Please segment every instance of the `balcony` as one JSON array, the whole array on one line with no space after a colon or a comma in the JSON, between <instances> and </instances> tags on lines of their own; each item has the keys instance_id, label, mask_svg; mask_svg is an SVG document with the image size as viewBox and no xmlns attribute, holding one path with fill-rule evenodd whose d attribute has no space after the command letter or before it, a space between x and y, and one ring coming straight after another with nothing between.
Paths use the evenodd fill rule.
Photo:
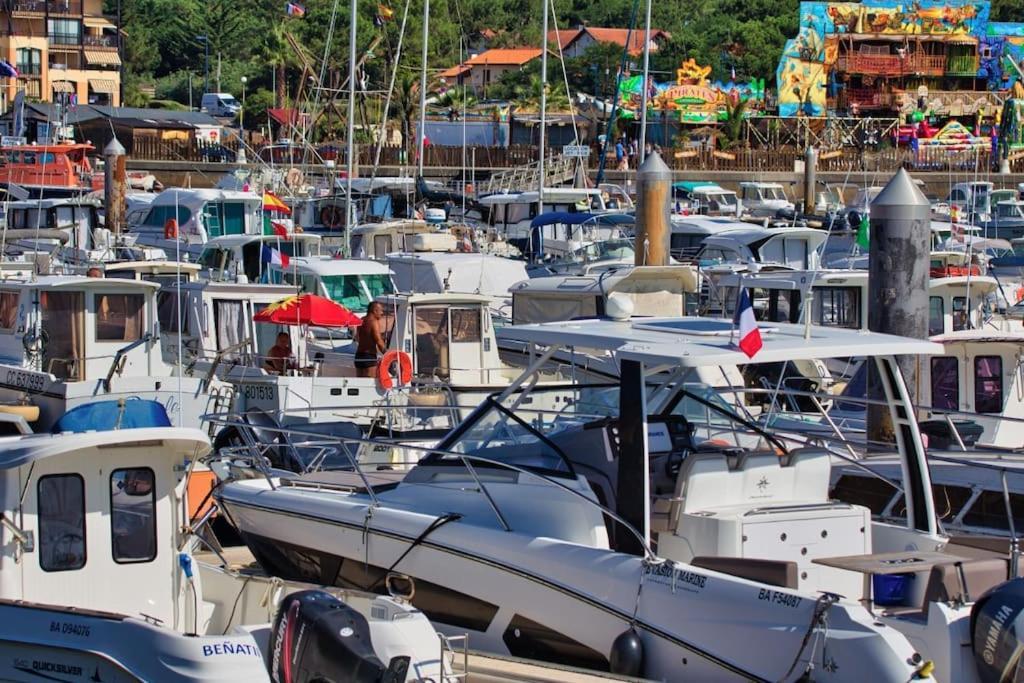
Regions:
<instances>
[{"instance_id":1,"label":"balcony","mask_svg":"<svg viewBox=\"0 0 1024 683\"><path fill-rule=\"evenodd\" d=\"M85 35L83 38L83 45L88 48L102 48L117 49L118 45L117 37L112 35Z\"/></svg>"},{"instance_id":2,"label":"balcony","mask_svg":"<svg viewBox=\"0 0 1024 683\"><path fill-rule=\"evenodd\" d=\"M64 50L75 50L80 49L82 42L81 35L68 33L50 33L48 36L49 45L51 49Z\"/></svg>"},{"instance_id":3,"label":"balcony","mask_svg":"<svg viewBox=\"0 0 1024 683\"><path fill-rule=\"evenodd\" d=\"M841 93L841 100L844 100L847 108L854 105L863 110L888 108L892 102L892 98L890 94L873 88L845 88Z\"/></svg>"},{"instance_id":4,"label":"balcony","mask_svg":"<svg viewBox=\"0 0 1024 683\"><path fill-rule=\"evenodd\" d=\"M83 9L82 1L62 0L12 0L10 5L12 14L43 15L56 15L81 16Z\"/></svg>"},{"instance_id":5,"label":"balcony","mask_svg":"<svg viewBox=\"0 0 1024 683\"><path fill-rule=\"evenodd\" d=\"M896 54L874 54L854 53L839 56L837 60L837 71L855 74L875 75L893 77L910 74L932 75L939 76L947 72L947 59L945 55L937 55L912 53L902 58Z\"/></svg>"}]
</instances>

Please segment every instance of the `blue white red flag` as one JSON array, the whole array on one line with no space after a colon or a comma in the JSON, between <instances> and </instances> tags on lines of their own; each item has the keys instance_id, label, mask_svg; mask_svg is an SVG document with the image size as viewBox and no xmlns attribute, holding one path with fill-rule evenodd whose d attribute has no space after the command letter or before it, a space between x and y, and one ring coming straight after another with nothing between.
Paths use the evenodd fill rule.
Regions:
<instances>
[{"instance_id":1,"label":"blue white red flag","mask_svg":"<svg viewBox=\"0 0 1024 683\"><path fill-rule=\"evenodd\" d=\"M286 5L286 12L288 16L299 17L303 17L305 14L305 9L303 6L296 3L288 2Z\"/></svg>"},{"instance_id":2,"label":"blue white red flag","mask_svg":"<svg viewBox=\"0 0 1024 683\"><path fill-rule=\"evenodd\" d=\"M762 348L763 344L748 290L742 287L733 323L738 329L739 340L737 346L748 358L752 358Z\"/></svg>"},{"instance_id":3,"label":"blue white red flag","mask_svg":"<svg viewBox=\"0 0 1024 683\"><path fill-rule=\"evenodd\" d=\"M287 268L289 266L290 260L288 255L276 249L267 246L263 246L261 254L261 262L273 265L277 265L283 268Z\"/></svg>"}]
</instances>

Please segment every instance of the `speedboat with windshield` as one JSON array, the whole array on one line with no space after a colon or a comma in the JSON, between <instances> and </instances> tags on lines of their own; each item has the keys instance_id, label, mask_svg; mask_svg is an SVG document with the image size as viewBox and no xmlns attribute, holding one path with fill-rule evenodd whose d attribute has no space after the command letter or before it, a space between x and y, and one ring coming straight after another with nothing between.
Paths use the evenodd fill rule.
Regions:
<instances>
[{"instance_id":1,"label":"speedboat with windshield","mask_svg":"<svg viewBox=\"0 0 1024 683\"><path fill-rule=\"evenodd\" d=\"M928 356L941 351L934 343L860 331L781 324L761 328L765 344L753 361L736 348L729 323L701 318L636 318L619 320L582 320L502 328L499 337L531 345L535 357L518 381L489 398L437 446L408 451L409 471L381 470L372 463L276 477L254 458L255 476L228 481L215 494L264 568L289 580L316 575L327 565L337 585L366 587L389 571L402 571L418 583L414 602L445 632L469 632L477 647L504 654L544 658L656 680L796 680L809 677L840 681L940 679L977 682L982 659L958 644L970 642L974 603L987 588L1005 583L1010 575L1007 558L972 559L959 551L939 529L923 444L895 355ZM895 440L884 447L902 466L906 516L895 523L875 520L866 506L833 501L828 491L833 454L857 445L766 429L751 419L740 387L724 392L693 382L696 369L862 355L879 370L883 412L895 431ZM614 356L620 372L610 385L573 385L571 399L549 412L538 399L548 389L534 386L533 375L561 349L603 349ZM893 573L915 575L899 603L884 589ZM363 442L342 440L338 447L352 453Z\"/></svg>"}]
</instances>

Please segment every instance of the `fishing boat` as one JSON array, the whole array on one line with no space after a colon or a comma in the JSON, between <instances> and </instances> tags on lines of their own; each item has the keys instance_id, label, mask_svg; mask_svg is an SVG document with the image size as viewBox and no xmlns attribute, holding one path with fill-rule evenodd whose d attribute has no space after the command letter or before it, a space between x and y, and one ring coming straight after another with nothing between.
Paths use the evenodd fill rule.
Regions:
<instances>
[{"instance_id":1,"label":"fishing boat","mask_svg":"<svg viewBox=\"0 0 1024 683\"><path fill-rule=\"evenodd\" d=\"M189 484L211 446L206 434L194 428L149 428L6 438L0 446L1 507L4 511L6 542L0 572L0 678L13 681L62 680L238 681L303 680L311 672L337 680L452 681L450 654L425 617L397 590L391 596L321 587L316 583L282 582L263 573L247 554L212 543L207 523L215 509L194 496ZM203 511L197 520L185 515L192 508Z\"/></svg>"},{"instance_id":2,"label":"fishing boat","mask_svg":"<svg viewBox=\"0 0 1024 683\"><path fill-rule=\"evenodd\" d=\"M12 145L0 147L0 186L17 185L29 191L36 198L55 198L79 196L104 188L102 174L95 174L88 156L96 150L91 144L60 141L54 144L36 145Z\"/></svg>"}]
</instances>

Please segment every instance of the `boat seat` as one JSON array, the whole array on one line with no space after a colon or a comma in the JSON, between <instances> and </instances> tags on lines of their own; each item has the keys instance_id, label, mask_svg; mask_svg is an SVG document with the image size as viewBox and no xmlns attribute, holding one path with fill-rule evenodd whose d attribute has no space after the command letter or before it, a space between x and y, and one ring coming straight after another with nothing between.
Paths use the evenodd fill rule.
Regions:
<instances>
[{"instance_id":1,"label":"boat seat","mask_svg":"<svg viewBox=\"0 0 1024 683\"><path fill-rule=\"evenodd\" d=\"M714 452L706 453L696 452L689 455L684 459L676 478L674 494L670 496L653 496L651 511L651 531L657 533L672 533L677 527L680 514L683 510L689 488L695 490L693 497L702 502L706 498L714 499L715 491L713 481L727 477L730 469L729 456L723 452ZM696 493L696 485L689 482L700 481L701 493Z\"/></svg>"},{"instance_id":2,"label":"boat seat","mask_svg":"<svg viewBox=\"0 0 1024 683\"><path fill-rule=\"evenodd\" d=\"M770 585L792 589L798 589L798 566L796 562L771 560L752 558L704 556L693 557L689 564L699 567Z\"/></svg>"},{"instance_id":3,"label":"boat seat","mask_svg":"<svg viewBox=\"0 0 1024 683\"><path fill-rule=\"evenodd\" d=\"M1006 581L1008 572L1008 560L995 558L960 562L951 562L933 566L930 572L925 590L922 611L927 612L929 602L946 602L969 599L973 602L989 589Z\"/></svg>"}]
</instances>

